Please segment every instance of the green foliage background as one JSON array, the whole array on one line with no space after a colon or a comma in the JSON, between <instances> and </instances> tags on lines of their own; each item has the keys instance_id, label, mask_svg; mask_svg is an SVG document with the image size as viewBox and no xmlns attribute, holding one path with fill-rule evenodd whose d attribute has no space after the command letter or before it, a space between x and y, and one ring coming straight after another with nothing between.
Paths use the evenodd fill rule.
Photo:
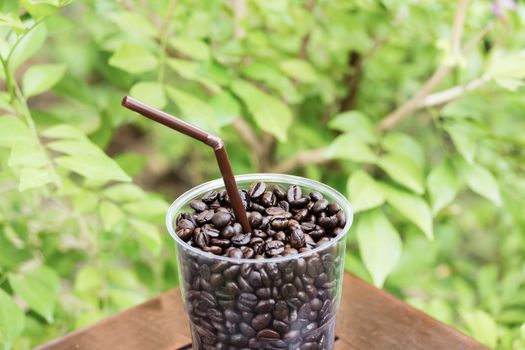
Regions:
<instances>
[{"instance_id":1,"label":"green foliage background","mask_svg":"<svg viewBox=\"0 0 525 350\"><path fill-rule=\"evenodd\" d=\"M4 0L0 2L0 86L0 342L4 349L28 349L143 301L177 285L173 245L162 225L168 203L184 190L219 175L210 151L205 147L121 109L119 100L128 93L224 137L237 174L257 171L294 173L325 182L347 194L357 214L348 244L347 269L496 349L525 349L525 151L525 91L522 85L525 74L525 5L511 1L308 0L302 1L237 0L223 1Z\"/></svg>"}]
</instances>

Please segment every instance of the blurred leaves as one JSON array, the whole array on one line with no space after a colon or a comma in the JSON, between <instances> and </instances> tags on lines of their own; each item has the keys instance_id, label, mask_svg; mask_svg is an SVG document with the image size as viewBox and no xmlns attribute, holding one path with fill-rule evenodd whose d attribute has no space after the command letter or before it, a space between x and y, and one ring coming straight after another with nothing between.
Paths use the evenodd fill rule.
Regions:
<instances>
[{"instance_id":1,"label":"blurred leaves","mask_svg":"<svg viewBox=\"0 0 525 350\"><path fill-rule=\"evenodd\" d=\"M401 240L398 233L382 212L376 209L365 213L360 216L356 229L357 237L362 258L365 265L372 276L374 283L377 287L381 287L384 283L385 279L393 270L400 258L402 246Z\"/></svg>"},{"instance_id":2,"label":"blurred leaves","mask_svg":"<svg viewBox=\"0 0 525 350\"><path fill-rule=\"evenodd\" d=\"M15 293L23 299L29 306L32 309L43 317L49 322L53 322L53 316L56 302L58 297L59 279L55 271L47 266L42 266L26 272L9 275L9 282Z\"/></svg>"}]
</instances>

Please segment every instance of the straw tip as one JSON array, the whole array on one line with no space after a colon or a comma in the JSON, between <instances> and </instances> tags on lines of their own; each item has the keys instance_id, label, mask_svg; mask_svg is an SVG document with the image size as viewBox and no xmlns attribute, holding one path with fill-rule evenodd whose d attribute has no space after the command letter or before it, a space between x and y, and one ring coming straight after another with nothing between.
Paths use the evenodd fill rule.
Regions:
<instances>
[{"instance_id":1,"label":"straw tip","mask_svg":"<svg viewBox=\"0 0 525 350\"><path fill-rule=\"evenodd\" d=\"M127 95L123 97L121 103L122 106L126 106L128 104L128 100L130 97L131 96L127 96Z\"/></svg>"}]
</instances>

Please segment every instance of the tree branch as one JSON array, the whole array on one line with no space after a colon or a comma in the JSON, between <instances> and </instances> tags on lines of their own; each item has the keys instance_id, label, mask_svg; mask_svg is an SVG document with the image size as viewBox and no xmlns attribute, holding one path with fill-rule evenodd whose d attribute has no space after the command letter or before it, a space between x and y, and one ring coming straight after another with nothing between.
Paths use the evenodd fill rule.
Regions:
<instances>
[{"instance_id":1,"label":"tree branch","mask_svg":"<svg viewBox=\"0 0 525 350\"><path fill-rule=\"evenodd\" d=\"M329 160L325 155L327 148L319 148L300 152L291 158L277 165L270 169L270 172L277 173L288 173L294 170L294 169L308 165L320 164L329 161Z\"/></svg>"},{"instance_id":2,"label":"tree branch","mask_svg":"<svg viewBox=\"0 0 525 350\"><path fill-rule=\"evenodd\" d=\"M457 98L466 93L474 90L480 87L490 80L490 77L487 75L483 75L482 77L473 80L465 84L453 87L433 94L429 95L422 100L418 107L421 108L425 108L443 104L447 103Z\"/></svg>"},{"instance_id":3,"label":"tree branch","mask_svg":"<svg viewBox=\"0 0 525 350\"><path fill-rule=\"evenodd\" d=\"M458 0L458 6L456 10L453 24L452 33L451 45L452 55L457 59L461 54L461 40L464 27L465 20L468 3L468 0Z\"/></svg>"},{"instance_id":4,"label":"tree branch","mask_svg":"<svg viewBox=\"0 0 525 350\"><path fill-rule=\"evenodd\" d=\"M247 5L246 0L231 0L231 2L234 14L234 37L239 40L245 36L245 32L241 24L242 20L246 17L247 13Z\"/></svg>"},{"instance_id":5,"label":"tree branch","mask_svg":"<svg viewBox=\"0 0 525 350\"><path fill-rule=\"evenodd\" d=\"M454 67L451 65L441 64L429 79L423 85L417 93L413 97L383 118L378 127L379 130L384 131L389 130L397 124L407 118L413 112L421 108L422 102L444 79L451 72ZM453 30L453 35L451 41L451 45L461 42L461 37L463 30L457 28L459 25L464 26L466 11L468 0L459 0L454 19ZM488 32L492 26L490 25L486 27L460 50L460 54L467 52L477 44Z\"/></svg>"}]
</instances>

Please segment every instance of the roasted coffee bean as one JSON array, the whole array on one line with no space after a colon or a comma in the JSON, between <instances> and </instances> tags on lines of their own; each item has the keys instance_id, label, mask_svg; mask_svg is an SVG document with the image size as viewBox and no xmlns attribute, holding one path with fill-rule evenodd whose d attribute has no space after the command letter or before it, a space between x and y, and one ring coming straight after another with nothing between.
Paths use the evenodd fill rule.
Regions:
<instances>
[{"instance_id":1,"label":"roasted coffee bean","mask_svg":"<svg viewBox=\"0 0 525 350\"><path fill-rule=\"evenodd\" d=\"M263 314L259 314L253 318L251 324L254 329L258 331L263 329L267 327L270 323L272 319L272 317L270 313L267 313Z\"/></svg>"},{"instance_id":2,"label":"roasted coffee bean","mask_svg":"<svg viewBox=\"0 0 525 350\"><path fill-rule=\"evenodd\" d=\"M256 313L260 314L263 313L271 313L274 311L275 305L275 300L273 299L266 299L261 301L260 301L255 308Z\"/></svg>"},{"instance_id":3,"label":"roasted coffee bean","mask_svg":"<svg viewBox=\"0 0 525 350\"><path fill-rule=\"evenodd\" d=\"M281 200L285 198L286 197L286 193L282 187L278 185L274 184L273 186L272 184L272 191L278 199L279 200Z\"/></svg>"},{"instance_id":4,"label":"roasted coffee bean","mask_svg":"<svg viewBox=\"0 0 525 350\"><path fill-rule=\"evenodd\" d=\"M261 199L261 203L266 207L270 207L275 206L277 202L277 198L273 192L267 191L262 195Z\"/></svg>"},{"instance_id":5,"label":"roasted coffee bean","mask_svg":"<svg viewBox=\"0 0 525 350\"><path fill-rule=\"evenodd\" d=\"M286 284L281 287L281 294L285 299L289 299L296 296L297 294L297 289L293 284L289 283Z\"/></svg>"},{"instance_id":6,"label":"roasted coffee bean","mask_svg":"<svg viewBox=\"0 0 525 350\"><path fill-rule=\"evenodd\" d=\"M287 192L287 198L288 202L291 202L300 199L302 196L302 188L296 185L291 185L293 186L290 186Z\"/></svg>"},{"instance_id":7,"label":"roasted coffee bean","mask_svg":"<svg viewBox=\"0 0 525 350\"><path fill-rule=\"evenodd\" d=\"M223 250L221 247L217 246L205 246L201 248L203 249L203 251L211 253L215 255L221 255Z\"/></svg>"},{"instance_id":8,"label":"roasted coffee bean","mask_svg":"<svg viewBox=\"0 0 525 350\"><path fill-rule=\"evenodd\" d=\"M249 196L253 199L258 198L266 191L266 184L263 182L255 182L257 183L252 183L249 187L248 192Z\"/></svg>"},{"instance_id":9,"label":"roasted coffee bean","mask_svg":"<svg viewBox=\"0 0 525 350\"><path fill-rule=\"evenodd\" d=\"M323 199L323 195L319 192L315 191L309 194L309 196L312 200L313 201L315 202L320 200Z\"/></svg>"},{"instance_id":10,"label":"roasted coffee bean","mask_svg":"<svg viewBox=\"0 0 525 350\"><path fill-rule=\"evenodd\" d=\"M251 207L251 199L247 191L246 190L242 190L241 192L240 190L240 195L241 199L244 209L247 209Z\"/></svg>"},{"instance_id":11,"label":"roasted coffee bean","mask_svg":"<svg viewBox=\"0 0 525 350\"><path fill-rule=\"evenodd\" d=\"M228 212L217 212L212 216L212 221L213 225L219 229L220 229L228 225L232 217L231 216Z\"/></svg>"},{"instance_id":12,"label":"roasted coffee bean","mask_svg":"<svg viewBox=\"0 0 525 350\"><path fill-rule=\"evenodd\" d=\"M231 243L231 241L227 239L212 238L210 242L213 245L218 246L223 249L225 249L229 247Z\"/></svg>"},{"instance_id":13,"label":"roasted coffee bean","mask_svg":"<svg viewBox=\"0 0 525 350\"><path fill-rule=\"evenodd\" d=\"M231 226L226 226L221 230L220 234L222 238L229 239L235 235L235 232L233 227Z\"/></svg>"},{"instance_id":14,"label":"roasted coffee bean","mask_svg":"<svg viewBox=\"0 0 525 350\"><path fill-rule=\"evenodd\" d=\"M211 204L212 203L218 198L218 193L215 191L211 191L207 193L202 197L202 201L207 204Z\"/></svg>"},{"instance_id":15,"label":"roasted coffee bean","mask_svg":"<svg viewBox=\"0 0 525 350\"><path fill-rule=\"evenodd\" d=\"M303 197L296 200L290 201L290 207L295 208L303 208L309 203L309 199L305 197Z\"/></svg>"},{"instance_id":16,"label":"roasted coffee bean","mask_svg":"<svg viewBox=\"0 0 525 350\"><path fill-rule=\"evenodd\" d=\"M299 253L297 249L289 247L286 247L283 253L284 256L293 255L295 255Z\"/></svg>"},{"instance_id":17,"label":"roasted coffee bean","mask_svg":"<svg viewBox=\"0 0 525 350\"><path fill-rule=\"evenodd\" d=\"M231 204L229 202L229 197L226 190L221 190L218 194L218 201L223 205Z\"/></svg>"},{"instance_id":18,"label":"roasted coffee bean","mask_svg":"<svg viewBox=\"0 0 525 350\"><path fill-rule=\"evenodd\" d=\"M265 209L265 212L267 215L274 216L278 215L283 214L286 212L283 208L274 206L275 207L270 207Z\"/></svg>"},{"instance_id":19,"label":"roasted coffee bean","mask_svg":"<svg viewBox=\"0 0 525 350\"><path fill-rule=\"evenodd\" d=\"M248 244L251 238L251 234L247 233L247 234L242 233L234 235L231 240L232 244L236 245L237 246L242 246Z\"/></svg>"},{"instance_id":20,"label":"roasted coffee bean","mask_svg":"<svg viewBox=\"0 0 525 350\"><path fill-rule=\"evenodd\" d=\"M257 333L257 338L260 339L279 339L280 337L279 333L271 329L263 329Z\"/></svg>"},{"instance_id":21,"label":"roasted coffee bean","mask_svg":"<svg viewBox=\"0 0 525 350\"><path fill-rule=\"evenodd\" d=\"M263 217L260 212L255 211L248 213L248 218L250 225L252 229L256 229L260 227L261 223L262 223Z\"/></svg>"},{"instance_id":22,"label":"roasted coffee bean","mask_svg":"<svg viewBox=\"0 0 525 350\"><path fill-rule=\"evenodd\" d=\"M220 231L217 229L213 228L213 226L209 226L205 225L204 227L203 225L202 232L205 234L210 238L215 238L219 237Z\"/></svg>"},{"instance_id":23,"label":"roasted coffee bean","mask_svg":"<svg viewBox=\"0 0 525 350\"><path fill-rule=\"evenodd\" d=\"M341 210L339 205L335 202L331 202L328 207L327 210L328 215L333 215L337 213L337 212Z\"/></svg>"},{"instance_id":24,"label":"roasted coffee bean","mask_svg":"<svg viewBox=\"0 0 525 350\"><path fill-rule=\"evenodd\" d=\"M278 204L278 206L282 208L285 212L289 212L290 210L290 204L286 201L280 201Z\"/></svg>"},{"instance_id":25,"label":"roasted coffee bean","mask_svg":"<svg viewBox=\"0 0 525 350\"><path fill-rule=\"evenodd\" d=\"M212 217L214 216L214 212L211 210L205 210L197 215L196 217L196 221L199 225L203 225L211 221Z\"/></svg>"},{"instance_id":26,"label":"roasted coffee bean","mask_svg":"<svg viewBox=\"0 0 525 350\"><path fill-rule=\"evenodd\" d=\"M190 202L190 207L196 211L197 212L201 212L207 209L208 208L206 204L201 200L200 200L195 199Z\"/></svg>"},{"instance_id":27,"label":"roasted coffee bean","mask_svg":"<svg viewBox=\"0 0 525 350\"><path fill-rule=\"evenodd\" d=\"M295 215L293 217L295 220L300 221L300 222L305 220L307 217L309 212L308 209L304 208L297 211Z\"/></svg>"},{"instance_id":28,"label":"roasted coffee bean","mask_svg":"<svg viewBox=\"0 0 525 350\"><path fill-rule=\"evenodd\" d=\"M230 247L229 252L228 250L227 256L230 257L234 258L239 259L243 258L243 253L240 249L236 248Z\"/></svg>"},{"instance_id":29,"label":"roasted coffee bean","mask_svg":"<svg viewBox=\"0 0 525 350\"><path fill-rule=\"evenodd\" d=\"M177 228L176 233L178 237L185 241L189 240L192 236L194 231L192 230L194 229L182 228Z\"/></svg>"},{"instance_id":30,"label":"roasted coffee bean","mask_svg":"<svg viewBox=\"0 0 525 350\"><path fill-rule=\"evenodd\" d=\"M336 216L334 215L335 216L321 217L319 220L319 225L325 228L331 229L336 227L338 223L338 220Z\"/></svg>"},{"instance_id":31,"label":"roasted coffee bean","mask_svg":"<svg viewBox=\"0 0 525 350\"><path fill-rule=\"evenodd\" d=\"M317 200L311 209L312 213L314 213L316 214L321 212L327 209L329 203L330 202L325 199L319 199L321 200Z\"/></svg>"},{"instance_id":32,"label":"roasted coffee bean","mask_svg":"<svg viewBox=\"0 0 525 350\"><path fill-rule=\"evenodd\" d=\"M282 231L278 231L274 236L273 239L276 240L284 242L287 238L286 234Z\"/></svg>"},{"instance_id":33,"label":"roasted coffee bean","mask_svg":"<svg viewBox=\"0 0 525 350\"><path fill-rule=\"evenodd\" d=\"M343 211L341 210L340 210L336 213L336 217L338 220L338 224L340 228L343 228L346 224L346 217Z\"/></svg>"},{"instance_id":34,"label":"roasted coffee bean","mask_svg":"<svg viewBox=\"0 0 525 350\"><path fill-rule=\"evenodd\" d=\"M288 224L288 220L285 218L280 216L276 216L278 217L275 217L271 220L270 225L274 230L282 230L286 229Z\"/></svg>"},{"instance_id":35,"label":"roasted coffee bean","mask_svg":"<svg viewBox=\"0 0 525 350\"><path fill-rule=\"evenodd\" d=\"M305 242L305 236L303 231L299 229L296 229L291 232L289 240L291 247L298 249L304 246Z\"/></svg>"},{"instance_id":36,"label":"roasted coffee bean","mask_svg":"<svg viewBox=\"0 0 525 350\"><path fill-rule=\"evenodd\" d=\"M242 334L249 338L251 338L255 336L256 335L256 331L248 324L244 322L241 322L239 325L239 329Z\"/></svg>"},{"instance_id":37,"label":"roasted coffee bean","mask_svg":"<svg viewBox=\"0 0 525 350\"><path fill-rule=\"evenodd\" d=\"M265 253L270 256L276 256L282 254L284 251L284 243L280 241L271 241L265 244Z\"/></svg>"}]
</instances>

